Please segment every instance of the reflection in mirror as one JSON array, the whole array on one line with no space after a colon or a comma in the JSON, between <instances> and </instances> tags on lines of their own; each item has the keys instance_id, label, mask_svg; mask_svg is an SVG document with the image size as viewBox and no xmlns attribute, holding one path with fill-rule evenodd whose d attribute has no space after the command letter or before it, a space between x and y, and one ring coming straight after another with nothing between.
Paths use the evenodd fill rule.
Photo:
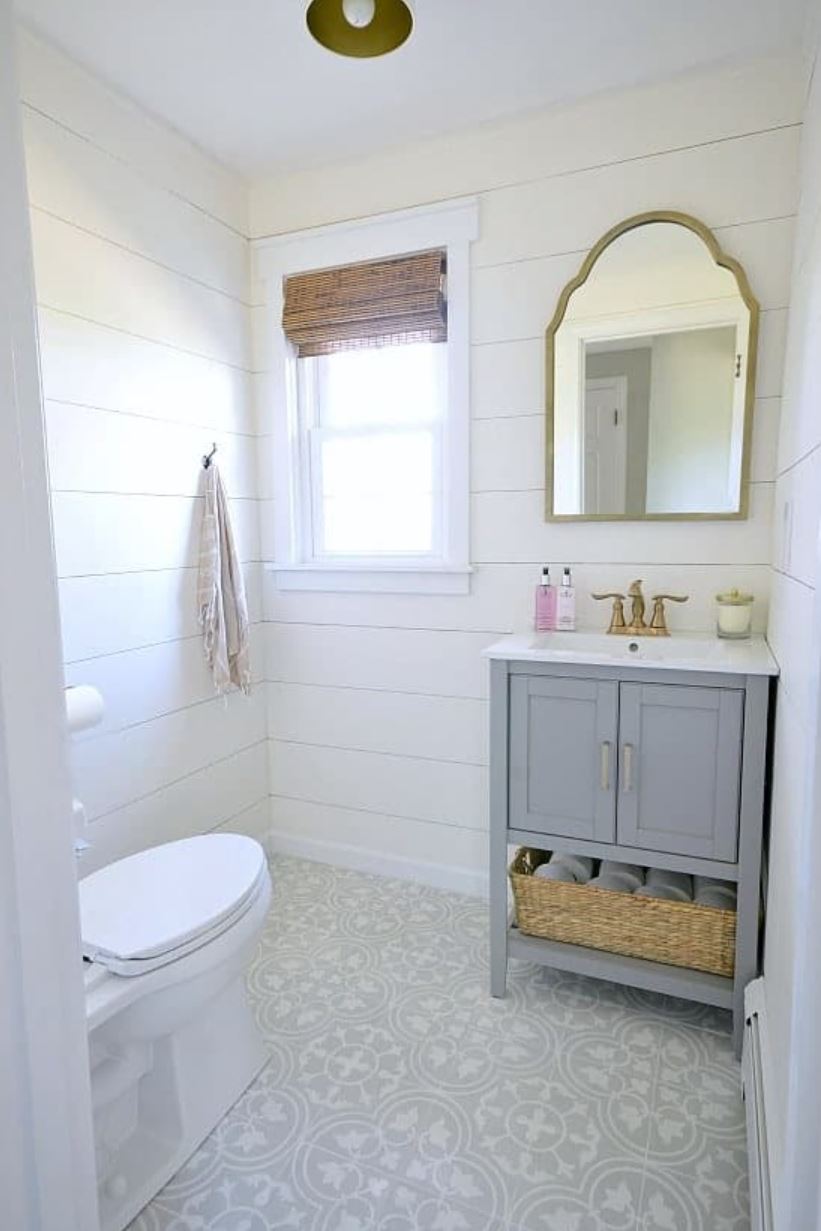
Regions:
<instances>
[{"instance_id":1,"label":"reflection in mirror","mask_svg":"<svg viewBox=\"0 0 821 1231\"><path fill-rule=\"evenodd\" d=\"M649 215L615 228L590 254L579 276L564 292L548 336L549 398L548 516L639 519L648 517L745 516L749 410L752 404L757 309L740 268L721 253L709 231L682 215Z\"/></svg>"}]
</instances>

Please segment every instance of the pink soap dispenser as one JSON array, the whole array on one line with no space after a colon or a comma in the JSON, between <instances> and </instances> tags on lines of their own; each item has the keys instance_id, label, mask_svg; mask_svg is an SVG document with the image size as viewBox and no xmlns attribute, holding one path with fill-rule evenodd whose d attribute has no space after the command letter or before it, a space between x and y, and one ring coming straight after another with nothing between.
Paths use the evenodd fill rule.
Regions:
<instances>
[{"instance_id":1,"label":"pink soap dispenser","mask_svg":"<svg viewBox=\"0 0 821 1231\"><path fill-rule=\"evenodd\" d=\"M556 588L550 581L549 566L543 566L541 583L536 587L535 598L535 628L537 632L544 632L556 630L557 593Z\"/></svg>"}]
</instances>

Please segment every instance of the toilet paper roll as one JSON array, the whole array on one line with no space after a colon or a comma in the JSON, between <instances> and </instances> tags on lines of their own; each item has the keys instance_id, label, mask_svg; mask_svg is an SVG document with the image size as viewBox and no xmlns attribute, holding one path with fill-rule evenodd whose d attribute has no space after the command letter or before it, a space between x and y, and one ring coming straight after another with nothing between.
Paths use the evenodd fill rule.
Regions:
<instances>
[{"instance_id":1,"label":"toilet paper roll","mask_svg":"<svg viewBox=\"0 0 821 1231\"><path fill-rule=\"evenodd\" d=\"M558 865L568 868L573 874L574 879L580 883L586 883L592 877L594 861L589 857L574 855L570 853L556 852L551 856L550 865Z\"/></svg>"},{"instance_id":2,"label":"toilet paper roll","mask_svg":"<svg viewBox=\"0 0 821 1231\"><path fill-rule=\"evenodd\" d=\"M102 719L104 712L104 704L102 696L97 689L89 685L68 686L65 690L65 702L68 728L71 733L76 733L97 725Z\"/></svg>"},{"instance_id":3,"label":"toilet paper roll","mask_svg":"<svg viewBox=\"0 0 821 1231\"><path fill-rule=\"evenodd\" d=\"M601 872L599 875L593 878L587 883L589 887L604 889L614 892L629 894L634 892L635 886L631 878L622 876L613 872L609 873Z\"/></svg>"},{"instance_id":4,"label":"toilet paper roll","mask_svg":"<svg viewBox=\"0 0 821 1231\"><path fill-rule=\"evenodd\" d=\"M535 868L533 875L545 879L570 883L577 883L576 878L572 870L562 864L544 863Z\"/></svg>"},{"instance_id":5,"label":"toilet paper roll","mask_svg":"<svg viewBox=\"0 0 821 1231\"><path fill-rule=\"evenodd\" d=\"M684 896L681 900L693 900L693 879L691 875L666 869L649 868L647 873L646 882L648 886L670 886L682 892Z\"/></svg>"},{"instance_id":6,"label":"toilet paper roll","mask_svg":"<svg viewBox=\"0 0 821 1231\"><path fill-rule=\"evenodd\" d=\"M662 883L654 884L647 883L634 891L634 896L663 900L683 902L691 902L691 897L687 892L676 886Z\"/></svg>"},{"instance_id":7,"label":"toilet paper roll","mask_svg":"<svg viewBox=\"0 0 821 1231\"><path fill-rule=\"evenodd\" d=\"M609 860L603 860L600 866L599 876L615 876L622 879L627 879L631 885L631 891L643 884L645 880L645 869L638 865L625 863Z\"/></svg>"}]
</instances>

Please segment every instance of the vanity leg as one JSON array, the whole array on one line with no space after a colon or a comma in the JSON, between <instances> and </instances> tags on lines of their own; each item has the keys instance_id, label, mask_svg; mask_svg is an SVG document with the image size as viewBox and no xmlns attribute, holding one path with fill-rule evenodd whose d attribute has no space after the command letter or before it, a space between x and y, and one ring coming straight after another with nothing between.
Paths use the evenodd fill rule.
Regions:
<instances>
[{"instance_id":1,"label":"vanity leg","mask_svg":"<svg viewBox=\"0 0 821 1231\"><path fill-rule=\"evenodd\" d=\"M490 844L490 990L492 997L503 998L506 993L507 963L508 901L507 878L507 839L506 830L494 831L492 826Z\"/></svg>"},{"instance_id":2,"label":"vanity leg","mask_svg":"<svg viewBox=\"0 0 821 1231\"><path fill-rule=\"evenodd\" d=\"M508 683L507 664L493 660L490 672L490 809L489 892L490 992L492 997L503 998L506 993L508 946L507 830L508 824Z\"/></svg>"}]
</instances>

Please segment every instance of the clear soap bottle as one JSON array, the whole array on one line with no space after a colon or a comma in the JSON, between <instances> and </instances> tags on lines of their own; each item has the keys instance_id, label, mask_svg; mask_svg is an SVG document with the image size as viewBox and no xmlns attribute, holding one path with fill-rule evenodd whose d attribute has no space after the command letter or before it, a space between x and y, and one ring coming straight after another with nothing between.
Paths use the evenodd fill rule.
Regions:
<instances>
[{"instance_id":1,"label":"clear soap bottle","mask_svg":"<svg viewBox=\"0 0 821 1231\"><path fill-rule=\"evenodd\" d=\"M558 590L556 602L556 628L560 631L575 631L576 625L576 602L575 589L572 583L571 571L569 567L564 568L562 584Z\"/></svg>"}]
</instances>

